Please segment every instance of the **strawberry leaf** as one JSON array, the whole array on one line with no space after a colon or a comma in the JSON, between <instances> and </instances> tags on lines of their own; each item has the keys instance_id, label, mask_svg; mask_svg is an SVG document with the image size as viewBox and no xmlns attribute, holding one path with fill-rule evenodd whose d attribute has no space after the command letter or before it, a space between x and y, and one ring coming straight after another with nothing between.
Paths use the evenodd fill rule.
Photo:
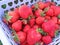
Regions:
<instances>
[{"instance_id":1,"label":"strawberry leaf","mask_svg":"<svg viewBox=\"0 0 60 45\"><path fill-rule=\"evenodd\" d=\"M60 19L60 13L58 16L58 19Z\"/></svg>"},{"instance_id":2,"label":"strawberry leaf","mask_svg":"<svg viewBox=\"0 0 60 45\"><path fill-rule=\"evenodd\" d=\"M49 9L49 7L48 7L44 9L44 12L47 12Z\"/></svg>"},{"instance_id":3,"label":"strawberry leaf","mask_svg":"<svg viewBox=\"0 0 60 45\"><path fill-rule=\"evenodd\" d=\"M47 35L47 33L46 33L40 28L39 27L38 32L39 32L43 35Z\"/></svg>"},{"instance_id":4,"label":"strawberry leaf","mask_svg":"<svg viewBox=\"0 0 60 45\"><path fill-rule=\"evenodd\" d=\"M14 37L13 37L16 42L20 43L20 42L16 33L15 30L12 29L12 31L14 35Z\"/></svg>"},{"instance_id":5,"label":"strawberry leaf","mask_svg":"<svg viewBox=\"0 0 60 45\"><path fill-rule=\"evenodd\" d=\"M9 16L8 13L5 13L5 17L8 22L12 17L13 16Z\"/></svg>"},{"instance_id":6,"label":"strawberry leaf","mask_svg":"<svg viewBox=\"0 0 60 45\"><path fill-rule=\"evenodd\" d=\"M59 35L58 34L58 30L56 31L55 32L55 36Z\"/></svg>"},{"instance_id":7,"label":"strawberry leaf","mask_svg":"<svg viewBox=\"0 0 60 45\"><path fill-rule=\"evenodd\" d=\"M47 14L44 14L44 11L39 14L43 17Z\"/></svg>"}]
</instances>

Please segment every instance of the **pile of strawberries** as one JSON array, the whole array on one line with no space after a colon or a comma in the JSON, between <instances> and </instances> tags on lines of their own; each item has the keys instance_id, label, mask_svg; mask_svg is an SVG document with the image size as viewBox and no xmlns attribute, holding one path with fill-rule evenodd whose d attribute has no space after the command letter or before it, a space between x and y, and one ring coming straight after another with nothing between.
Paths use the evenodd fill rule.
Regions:
<instances>
[{"instance_id":1,"label":"pile of strawberries","mask_svg":"<svg viewBox=\"0 0 60 45\"><path fill-rule=\"evenodd\" d=\"M14 33L16 38L15 39L19 38L18 39L20 43L20 45L42 45L46 44L46 45L52 42L52 40L56 35L57 32L58 34L60 23L60 6L55 6L57 5L53 2L39 2L35 4L30 7L26 5L23 5L19 7L14 9L13 11L9 11L7 14L6 12L3 20L7 25L8 23L8 26L12 29L13 33L12 34L14 38Z\"/></svg>"}]
</instances>

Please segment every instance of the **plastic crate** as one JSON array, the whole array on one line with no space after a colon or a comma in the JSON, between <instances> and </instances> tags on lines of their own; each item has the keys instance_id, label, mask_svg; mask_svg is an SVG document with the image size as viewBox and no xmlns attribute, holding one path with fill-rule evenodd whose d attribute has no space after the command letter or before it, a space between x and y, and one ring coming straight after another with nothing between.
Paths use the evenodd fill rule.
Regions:
<instances>
[{"instance_id":1,"label":"plastic crate","mask_svg":"<svg viewBox=\"0 0 60 45\"><path fill-rule=\"evenodd\" d=\"M35 3L39 1L43 1L41 0L1 0L0 3L0 39L2 43L2 45L18 45L18 43L14 42L13 38L11 34L11 32L7 25L3 23L2 18L4 16L4 12L9 11L21 5L26 4L29 6L30 6ZM58 45L60 45L60 36L58 34L58 37L54 38L53 42L48 45L57 45L58 42ZM45 1L52 1L50 0L42 0ZM54 2L56 1L58 0L54 0ZM9 4L10 4L10 5L9 6Z\"/></svg>"}]
</instances>

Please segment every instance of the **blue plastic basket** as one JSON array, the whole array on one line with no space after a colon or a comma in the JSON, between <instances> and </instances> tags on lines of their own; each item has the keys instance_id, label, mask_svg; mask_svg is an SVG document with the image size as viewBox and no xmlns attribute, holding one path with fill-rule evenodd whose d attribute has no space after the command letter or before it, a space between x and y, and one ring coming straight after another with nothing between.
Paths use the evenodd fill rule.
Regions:
<instances>
[{"instance_id":1,"label":"blue plastic basket","mask_svg":"<svg viewBox=\"0 0 60 45\"><path fill-rule=\"evenodd\" d=\"M11 32L7 25L3 23L2 18L4 16L4 12L9 11L12 9L24 4L28 4L26 5L30 6L35 3L39 1L42 1L40 0L1 0L0 3L0 40L1 40L3 45L18 45L18 43L14 42L13 38L11 34ZM60 45L60 36L59 36L55 38L54 38L53 42L48 45L56 45L58 42L58 45ZM54 2L58 2L57 5L58 3L59 5L60 1L54 0ZM50 0L42 0L45 1L52 1ZM9 4L10 4L10 5L9 6Z\"/></svg>"}]
</instances>

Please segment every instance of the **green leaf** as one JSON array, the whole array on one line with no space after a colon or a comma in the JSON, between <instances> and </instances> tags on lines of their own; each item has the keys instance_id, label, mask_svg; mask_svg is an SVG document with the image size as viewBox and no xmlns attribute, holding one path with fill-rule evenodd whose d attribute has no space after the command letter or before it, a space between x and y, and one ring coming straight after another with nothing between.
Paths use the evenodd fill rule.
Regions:
<instances>
[{"instance_id":1,"label":"green leaf","mask_svg":"<svg viewBox=\"0 0 60 45\"><path fill-rule=\"evenodd\" d=\"M0 45L3 45L1 41L0 39Z\"/></svg>"},{"instance_id":2,"label":"green leaf","mask_svg":"<svg viewBox=\"0 0 60 45\"><path fill-rule=\"evenodd\" d=\"M36 4L34 5L37 10L38 8L38 4Z\"/></svg>"},{"instance_id":3,"label":"green leaf","mask_svg":"<svg viewBox=\"0 0 60 45\"><path fill-rule=\"evenodd\" d=\"M60 13L58 16L58 19L60 19Z\"/></svg>"},{"instance_id":4,"label":"green leaf","mask_svg":"<svg viewBox=\"0 0 60 45\"><path fill-rule=\"evenodd\" d=\"M20 43L20 39L19 41L18 37L15 31L15 30L12 29L12 31L14 35L14 37L13 37L16 42Z\"/></svg>"},{"instance_id":5,"label":"green leaf","mask_svg":"<svg viewBox=\"0 0 60 45\"><path fill-rule=\"evenodd\" d=\"M13 16L9 16L8 13L5 13L5 17L8 22L12 17Z\"/></svg>"},{"instance_id":6,"label":"green leaf","mask_svg":"<svg viewBox=\"0 0 60 45\"><path fill-rule=\"evenodd\" d=\"M58 30L56 31L55 32L55 36L59 35L58 34Z\"/></svg>"},{"instance_id":7,"label":"green leaf","mask_svg":"<svg viewBox=\"0 0 60 45\"><path fill-rule=\"evenodd\" d=\"M47 33L46 33L40 28L39 27L38 32L39 32L43 35L47 35Z\"/></svg>"},{"instance_id":8,"label":"green leaf","mask_svg":"<svg viewBox=\"0 0 60 45\"><path fill-rule=\"evenodd\" d=\"M43 17L47 14L44 14L44 11L39 14Z\"/></svg>"},{"instance_id":9,"label":"green leaf","mask_svg":"<svg viewBox=\"0 0 60 45\"><path fill-rule=\"evenodd\" d=\"M44 9L44 12L47 12L49 9L49 7L48 7Z\"/></svg>"}]
</instances>

